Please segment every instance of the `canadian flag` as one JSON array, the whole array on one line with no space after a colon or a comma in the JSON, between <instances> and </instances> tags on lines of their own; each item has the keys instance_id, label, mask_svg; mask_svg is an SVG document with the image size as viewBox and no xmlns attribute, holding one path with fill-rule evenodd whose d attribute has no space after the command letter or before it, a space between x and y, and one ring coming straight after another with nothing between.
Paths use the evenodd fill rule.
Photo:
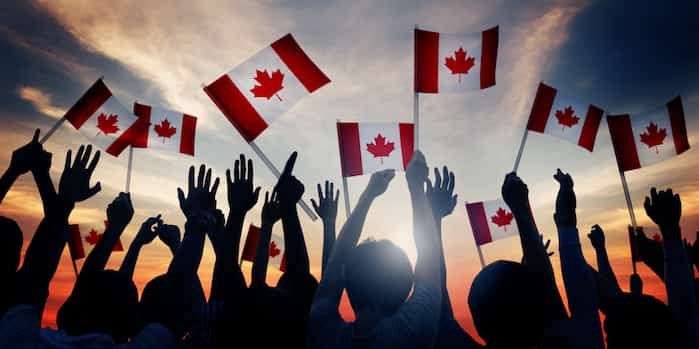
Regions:
<instances>
[{"instance_id":1,"label":"canadian flag","mask_svg":"<svg viewBox=\"0 0 699 349\"><path fill-rule=\"evenodd\" d=\"M528 130L551 135L579 145L589 151L593 151L596 137L604 110L590 104L583 103L558 93L556 89L540 82L527 125Z\"/></svg>"},{"instance_id":2,"label":"canadian flag","mask_svg":"<svg viewBox=\"0 0 699 349\"><path fill-rule=\"evenodd\" d=\"M73 224L68 227L70 227L71 235L69 241L69 249L72 259L75 260L85 258L86 252L91 251L94 246L99 242L103 235L103 233L99 233L97 229L84 227L81 231L80 225L76 224ZM116 251L124 251L120 238L111 250ZM109 222L105 220L104 222L105 230Z\"/></svg>"},{"instance_id":3,"label":"canadian flag","mask_svg":"<svg viewBox=\"0 0 699 349\"><path fill-rule=\"evenodd\" d=\"M287 34L232 70L222 76L203 89L228 119L238 130L246 141L251 142L264 131L270 124L304 97L330 82L329 78L322 72L300 47L291 34Z\"/></svg>"},{"instance_id":4,"label":"canadian flag","mask_svg":"<svg viewBox=\"0 0 699 349\"><path fill-rule=\"evenodd\" d=\"M134 141L133 146L137 148L148 148L161 149L176 152L193 156L195 151L195 138L197 118L184 113L151 106L138 103L134 103L134 113L138 116L141 121L150 125L148 128L143 130Z\"/></svg>"},{"instance_id":5,"label":"canadian flag","mask_svg":"<svg viewBox=\"0 0 699 349\"><path fill-rule=\"evenodd\" d=\"M286 272L286 257L283 237L273 234L272 233L269 249L269 266L272 266L281 271ZM241 260L253 262L256 254L256 249L261 233L260 228L251 224L248 231L241 257Z\"/></svg>"},{"instance_id":6,"label":"canadian flag","mask_svg":"<svg viewBox=\"0 0 699 349\"><path fill-rule=\"evenodd\" d=\"M489 201L467 203L466 207L475 241L477 245L481 245L489 243L496 240L518 235L518 229L512 212L503 200L493 200Z\"/></svg>"},{"instance_id":7,"label":"canadian flag","mask_svg":"<svg viewBox=\"0 0 699 349\"><path fill-rule=\"evenodd\" d=\"M634 116L624 115L608 116L607 120L618 165L621 171L628 171L647 166L678 155L689 149L685 118L681 98L678 96L664 106L653 111Z\"/></svg>"},{"instance_id":8,"label":"canadian flag","mask_svg":"<svg viewBox=\"0 0 699 349\"><path fill-rule=\"evenodd\" d=\"M395 169L404 170L411 159L414 149L414 129L412 123L372 123L338 122L337 127L342 175L346 177L368 174L386 169Z\"/></svg>"},{"instance_id":9,"label":"canadian flag","mask_svg":"<svg viewBox=\"0 0 699 349\"><path fill-rule=\"evenodd\" d=\"M498 45L498 28L497 26L478 33L460 34L448 34L415 29L415 92L427 93L461 92L466 90L483 89L493 86L496 82L495 76Z\"/></svg>"},{"instance_id":10,"label":"canadian flag","mask_svg":"<svg viewBox=\"0 0 699 349\"><path fill-rule=\"evenodd\" d=\"M136 121L139 119L118 101L104 83L102 79L98 79L87 91L67 112L63 117L69 122L93 143L113 156L118 156L147 125Z\"/></svg>"}]
</instances>

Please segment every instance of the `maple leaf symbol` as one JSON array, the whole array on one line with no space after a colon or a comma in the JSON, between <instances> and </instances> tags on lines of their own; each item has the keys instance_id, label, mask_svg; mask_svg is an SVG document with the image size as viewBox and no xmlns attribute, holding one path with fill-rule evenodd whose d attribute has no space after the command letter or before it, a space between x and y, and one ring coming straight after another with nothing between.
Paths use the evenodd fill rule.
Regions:
<instances>
[{"instance_id":1,"label":"maple leaf symbol","mask_svg":"<svg viewBox=\"0 0 699 349\"><path fill-rule=\"evenodd\" d=\"M666 129L664 128L658 129L658 125L653 122L650 122L649 126L645 127L647 131L640 135L640 140L648 146L648 148L655 147L656 154L659 154L658 147L659 145L663 144L663 141L667 135Z\"/></svg>"},{"instance_id":2,"label":"maple leaf symbol","mask_svg":"<svg viewBox=\"0 0 699 349\"><path fill-rule=\"evenodd\" d=\"M100 240L102 238L102 234L96 233L98 232L93 229L91 229L87 236L85 238L86 242L92 245L96 245Z\"/></svg>"},{"instance_id":3,"label":"maple leaf symbol","mask_svg":"<svg viewBox=\"0 0 699 349\"><path fill-rule=\"evenodd\" d=\"M386 157L390 156L390 153L395 150L394 142L386 142L386 138L379 133L374 139L374 142L367 144L367 151L372 154L374 158L379 157L382 165L383 161L382 157Z\"/></svg>"},{"instance_id":4,"label":"maple leaf symbol","mask_svg":"<svg viewBox=\"0 0 699 349\"><path fill-rule=\"evenodd\" d=\"M565 127L571 128L579 122L579 117L575 115L571 105L563 109L563 111L559 110L556 111L555 116L557 119L559 124L563 125L563 132L565 129Z\"/></svg>"},{"instance_id":5,"label":"maple leaf symbol","mask_svg":"<svg viewBox=\"0 0 699 349\"><path fill-rule=\"evenodd\" d=\"M270 249L269 253L271 258L273 258L279 255L281 251L277 246L275 242L276 241L272 241L270 245Z\"/></svg>"},{"instance_id":6,"label":"maple leaf symbol","mask_svg":"<svg viewBox=\"0 0 699 349\"><path fill-rule=\"evenodd\" d=\"M163 143L165 142L165 138L169 138L176 133L176 128L171 126L170 122L166 117L165 119L160 122L162 123L154 125L154 130L158 136L163 138Z\"/></svg>"},{"instance_id":7,"label":"maple leaf symbol","mask_svg":"<svg viewBox=\"0 0 699 349\"><path fill-rule=\"evenodd\" d=\"M452 74L457 74L459 84L461 81L461 74L467 74L470 69L474 66L475 62L475 57L467 57L467 53L466 53L461 46L457 51L454 52L454 57L445 57L445 66L450 70Z\"/></svg>"},{"instance_id":8,"label":"maple leaf symbol","mask_svg":"<svg viewBox=\"0 0 699 349\"><path fill-rule=\"evenodd\" d=\"M117 124L118 120L118 116L114 114L111 114L108 116L101 112L98 118L97 123L97 127L100 131L106 135L119 131L119 128ZM100 133L98 130L98 136Z\"/></svg>"},{"instance_id":9,"label":"maple leaf symbol","mask_svg":"<svg viewBox=\"0 0 699 349\"><path fill-rule=\"evenodd\" d=\"M282 100L277 94L283 87L282 83L284 78L284 74L278 69L276 71L272 72L271 77L266 69L265 71L256 70L256 77L253 79L256 80L259 85L256 84L250 91L254 94L255 97L263 97L269 100L272 96L276 96L281 102Z\"/></svg>"},{"instance_id":10,"label":"maple leaf symbol","mask_svg":"<svg viewBox=\"0 0 699 349\"><path fill-rule=\"evenodd\" d=\"M503 227L504 230L507 231L506 228L507 225L510 225L513 218L513 214L500 207L497 211L495 215L491 217L491 221L499 227Z\"/></svg>"}]
</instances>

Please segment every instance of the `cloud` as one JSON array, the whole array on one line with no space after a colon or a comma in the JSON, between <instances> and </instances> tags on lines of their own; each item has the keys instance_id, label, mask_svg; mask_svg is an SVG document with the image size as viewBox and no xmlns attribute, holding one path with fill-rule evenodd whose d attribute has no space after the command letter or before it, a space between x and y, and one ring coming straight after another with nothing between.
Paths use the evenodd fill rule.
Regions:
<instances>
[{"instance_id":1,"label":"cloud","mask_svg":"<svg viewBox=\"0 0 699 349\"><path fill-rule=\"evenodd\" d=\"M57 119L62 118L66 111L65 109L52 105L52 99L50 94L38 88L29 86L21 86L17 89L17 93L20 98L31 103L38 111L47 116Z\"/></svg>"}]
</instances>

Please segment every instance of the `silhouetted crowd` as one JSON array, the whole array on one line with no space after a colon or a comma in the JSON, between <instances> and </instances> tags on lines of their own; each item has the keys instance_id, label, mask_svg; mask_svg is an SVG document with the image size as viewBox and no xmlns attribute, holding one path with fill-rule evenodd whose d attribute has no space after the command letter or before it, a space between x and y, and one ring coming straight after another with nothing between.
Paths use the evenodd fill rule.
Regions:
<instances>
[{"instance_id":1,"label":"silhouetted crowd","mask_svg":"<svg viewBox=\"0 0 699 349\"><path fill-rule=\"evenodd\" d=\"M404 174L410 194L417 261L413 269L405 252L389 240L359 240L371 206L387 189L396 174L394 170L375 172L337 236L335 232L339 193L330 182L318 186L318 200L312 203L323 224L322 279L318 280L310 273L309 257L296 206L304 192L304 186L292 173L298 154L292 153L274 189L264 193L260 232L249 285L239 267L239 248L245 215L259 200L261 189L253 184L253 162L242 155L226 173L227 217L215 201L220 182L205 165L189 168L187 187L176 192L186 222L182 228L165 223L160 216L148 218L140 227L118 271L104 269L115 245L135 213L128 193L121 193L107 206L108 227L84 262L72 292L57 313L57 329L41 328L41 321L53 277L70 234L68 218L76 205L100 192L100 184L91 185L91 178L101 156L88 145L69 151L56 189L50 176L51 156L38 141L38 129L32 141L13 152L10 165L0 179L0 201L20 175L31 171L43 203L43 217L26 250L20 267L23 234L13 219L0 216L0 348L403 348L699 348L699 316L693 266L699 268L699 243L689 244L680 233L681 199L671 190L651 191L644 203L646 213L658 226L662 239L648 239L640 228L630 232L636 241L638 257L665 282L668 304L643 293L643 284L637 273L630 276L630 293L623 292L608 259L603 230L595 224L587 235L596 253L596 270L583 257L577 224L574 185L571 176L559 170L553 176L560 186L553 216L558 232L558 253L566 294L567 308L558 290L549 253L534 222L527 185L514 172L505 176L501 194L514 216L519 232L523 256L520 262L500 260L487 265L475 276L468 294L468 303L477 332L486 344L481 345L457 324L446 285L447 274L442 237L442 220L456 208L455 175L446 167L435 169L431 179L423 153L416 150ZM166 273L149 281L140 296L132 280L141 248L158 237L174 254ZM273 226L282 221L287 268L275 287L265 283ZM197 274L207 237L214 249L215 264L208 298ZM338 308L345 291L357 320L344 322Z\"/></svg>"}]
</instances>

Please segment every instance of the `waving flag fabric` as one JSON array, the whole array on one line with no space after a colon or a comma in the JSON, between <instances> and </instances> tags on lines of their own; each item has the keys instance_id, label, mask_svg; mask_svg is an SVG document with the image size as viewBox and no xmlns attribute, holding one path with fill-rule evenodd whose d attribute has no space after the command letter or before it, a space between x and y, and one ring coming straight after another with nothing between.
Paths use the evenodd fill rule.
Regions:
<instances>
[{"instance_id":1,"label":"waving flag fabric","mask_svg":"<svg viewBox=\"0 0 699 349\"><path fill-rule=\"evenodd\" d=\"M232 70L222 76L204 88L205 91L228 119L238 130L246 141L251 142L258 136L273 122L302 98L312 93L329 82L329 78L324 74L306 54L291 35L287 34Z\"/></svg>"},{"instance_id":2,"label":"waving flag fabric","mask_svg":"<svg viewBox=\"0 0 699 349\"><path fill-rule=\"evenodd\" d=\"M415 29L415 92L427 93L461 92L466 90L483 89L493 86L496 82L495 75L498 45L498 28L497 26L481 32L466 34L447 34Z\"/></svg>"},{"instance_id":3,"label":"waving flag fabric","mask_svg":"<svg viewBox=\"0 0 699 349\"><path fill-rule=\"evenodd\" d=\"M98 79L87 91L67 112L64 117L69 122L93 143L113 156L118 156L147 125L137 122L138 118L118 101L104 83L102 79Z\"/></svg>"},{"instance_id":4,"label":"waving flag fabric","mask_svg":"<svg viewBox=\"0 0 699 349\"><path fill-rule=\"evenodd\" d=\"M512 212L502 199L489 201L467 203L466 207L475 241L477 245L481 245L489 243L496 240L518 235L518 229Z\"/></svg>"},{"instance_id":5,"label":"waving flag fabric","mask_svg":"<svg viewBox=\"0 0 699 349\"><path fill-rule=\"evenodd\" d=\"M103 237L103 232L99 233L97 229L91 228L85 226L81 229L80 225L76 224L70 225L71 236L68 244L71 257L74 260L85 258L87 254L99 241ZM120 238L111 250L116 251L124 251ZM104 224L106 229L108 223L105 219Z\"/></svg>"},{"instance_id":6,"label":"waving flag fabric","mask_svg":"<svg viewBox=\"0 0 699 349\"><path fill-rule=\"evenodd\" d=\"M145 148L162 149L194 156L195 148L195 138L197 118L184 113L151 106L138 103L134 103L134 113L139 117L140 121L149 125L149 127L141 132L134 141L133 146L139 148Z\"/></svg>"},{"instance_id":7,"label":"waving flag fabric","mask_svg":"<svg viewBox=\"0 0 699 349\"><path fill-rule=\"evenodd\" d=\"M286 272L286 257L283 237L272 233L269 249L269 262L268 266L271 266L283 272ZM251 224L249 228L241 256L241 260L252 262L254 262L258 241L260 237L260 228Z\"/></svg>"},{"instance_id":8,"label":"waving flag fabric","mask_svg":"<svg viewBox=\"0 0 699 349\"><path fill-rule=\"evenodd\" d=\"M411 159L414 150L413 137L414 139L413 123L372 123L338 122L337 126L342 172L342 176L347 177L368 174L385 169L393 169L404 170Z\"/></svg>"},{"instance_id":9,"label":"waving flag fabric","mask_svg":"<svg viewBox=\"0 0 699 349\"><path fill-rule=\"evenodd\" d=\"M621 171L628 171L644 167L674 157L688 150L690 146L688 140L684 113L681 98L678 96L664 106L653 111L636 115L624 115L608 116L607 120L618 165Z\"/></svg>"},{"instance_id":10,"label":"waving flag fabric","mask_svg":"<svg viewBox=\"0 0 699 349\"><path fill-rule=\"evenodd\" d=\"M543 83L540 83L532 108L527 129L533 131L548 134L576 144L588 150L593 151L596 137L603 114L603 110L591 104L582 103L566 96L559 94L557 90Z\"/></svg>"}]
</instances>

